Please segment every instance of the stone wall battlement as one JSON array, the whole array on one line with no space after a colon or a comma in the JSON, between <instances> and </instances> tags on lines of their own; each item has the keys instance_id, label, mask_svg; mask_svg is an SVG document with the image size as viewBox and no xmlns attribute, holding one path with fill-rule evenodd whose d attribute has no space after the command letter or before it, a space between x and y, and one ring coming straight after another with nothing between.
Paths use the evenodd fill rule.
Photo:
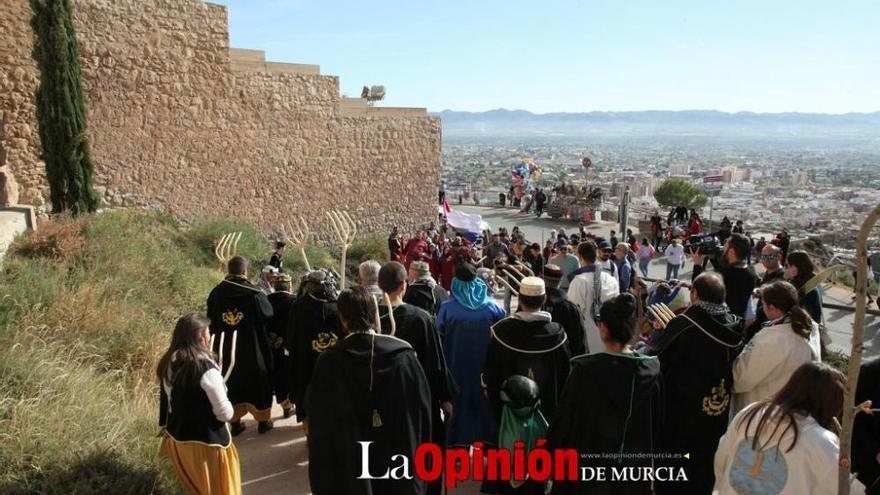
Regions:
<instances>
[{"instance_id":1,"label":"stone wall battlement","mask_svg":"<svg viewBox=\"0 0 880 495\"><path fill-rule=\"evenodd\" d=\"M428 117L425 109L368 107L364 100L340 97L338 77L321 74L319 65L266 62L264 51L230 48L226 7L193 0L71 0L79 43L97 184L104 206L127 205L154 206L186 218L222 215L246 219L268 232L295 213L313 219L313 229L321 230L326 209L335 208L350 210L363 231L383 231L393 225L412 227L436 217L436 189L439 179L441 134L439 119ZM41 163L34 100L39 75L31 54L33 41L28 0L5 0L0 15L0 170L1 200L43 207L48 199L48 186Z\"/></svg>"}]
</instances>

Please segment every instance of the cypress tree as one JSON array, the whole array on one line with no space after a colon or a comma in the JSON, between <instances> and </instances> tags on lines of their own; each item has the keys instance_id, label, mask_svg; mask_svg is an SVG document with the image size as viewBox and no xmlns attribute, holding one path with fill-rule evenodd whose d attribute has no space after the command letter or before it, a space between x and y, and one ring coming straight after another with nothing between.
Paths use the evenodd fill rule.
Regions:
<instances>
[{"instance_id":1,"label":"cypress tree","mask_svg":"<svg viewBox=\"0 0 880 495\"><path fill-rule=\"evenodd\" d=\"M40 71L40 83L36 93L36 108L39 132L50 192L53 213L69 212L75 215L95 211L99 201L93 187L93 177L94 171L87 132L87 120L82 88L78 45L71 17L70 0L30 0L33 14L31 24L36 36L33 55Z\"/></svg>"}]
</instances>

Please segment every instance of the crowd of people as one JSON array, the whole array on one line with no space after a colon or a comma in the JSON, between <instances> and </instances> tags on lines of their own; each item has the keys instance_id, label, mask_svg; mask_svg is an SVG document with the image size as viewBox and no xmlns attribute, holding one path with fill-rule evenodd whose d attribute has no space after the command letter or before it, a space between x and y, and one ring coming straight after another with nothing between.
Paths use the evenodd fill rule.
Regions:
<instances>
[{"instance_id":1,"label":"crowd of people","mask_svg":"<svg viewBox=\"0 0 880 495\"><path fill-rule=\"evenodd\" d=\"M837 433L843 407L844 375L824 363L821 296L810 282L817 272L808 254L766 242L758 257L765 270L759 278L747 259L753 247L740 226L731 228L718 254L686 250L676 237L666 249L668 280L647 283L648 265L656 255L657 233L639 240L631 230L602 237L582 229L552 231L543 243L529 241L517 227L471 235L432 223L408 238L397 228L388 237L389 262L361 262L355 286L341 287L335 271L325 268L310 270L296 285L282 265L285 246L279 242L268 266L251 282L246 259L237 256L228 260L226 277L207 297L207 318L193 314L180 318L157 370L165 450L188 493L240 493L239 460L232 438L245 430L244 416L253 416L260 434L272 432L272 401L281 406L284 418L295 415L307 437L310 487L313 494L441 494L443 478L362 476L367 441L370 473L386 473L397 455L411 459L420 443L465 447L478 457L482 446L536 448L536 439L546 439L546 448L578 450L580 466L643 469L667 468L685 475L672 480L482 480L483 493L532 493L735 494L739 493L816 494L835 493L838 449ZM869 488L880 475L880 420L860 414L856 426L853 470ZM857 391L863 400L880 398L880 365L869 364ZM695 263L690 281L677 280L685 258ZM688 217L676 208L673 221Z\"/></svg>"}]
</instances>

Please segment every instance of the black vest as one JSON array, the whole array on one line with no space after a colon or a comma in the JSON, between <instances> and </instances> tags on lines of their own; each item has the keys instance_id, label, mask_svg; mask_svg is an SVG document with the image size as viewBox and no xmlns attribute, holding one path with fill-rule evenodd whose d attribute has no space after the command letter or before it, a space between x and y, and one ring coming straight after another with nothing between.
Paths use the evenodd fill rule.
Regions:
<instances>
[{"instance_id":1,"label":"black vest","mask_svg":"<svg viewBox=\"0 0 880 495\"><path fill-rule=\"evenodd\" d=\"M182 383L182 380L176 380L170 390L170 400L166 392L167 382L160 385L160 427L164 427L169 435L178 442L196 442L212 446L227 447L231 442L231 437L226 423L219 421L213 413L211 404L206 393L197 382L193 384ZM200 362L199 378L211 367L217 366L205 359Z\"/></svg>"}]
</instances>

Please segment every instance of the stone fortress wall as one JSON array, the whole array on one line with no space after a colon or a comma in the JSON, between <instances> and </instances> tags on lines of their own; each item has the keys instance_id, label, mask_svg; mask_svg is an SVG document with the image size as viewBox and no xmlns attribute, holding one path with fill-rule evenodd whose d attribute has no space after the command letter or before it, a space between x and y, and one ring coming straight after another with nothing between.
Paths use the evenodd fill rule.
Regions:
<instances>
[{"instance_id":1,"label":"stone fortress wall","mask_svg":"<svg viewBox=\"0 0 880 495\"><path fill-rule=\"evenodd\" d=\"M230 48L226 7L195 0L71 0L80 49L97 188L105 206L130 205L163 207L184 218L224 215L248 220L269 233L293 214L305 215L314 230L326 231L325 211L334 208L346 209L356 218L361 231L381 232L394 225L410 228L436 217L436 191L439 181L441 134L439 118L428 117L425 109L368 107L364 99L340 97L338 77L322 75L318 66L267 62L262 51ZM39 75L31 54L33 41L28 0L2 0L0 11L0 205L14 203L43 206L48 199L48 187L40 157L34 97Z\"/></svg>"}]
</instances>

